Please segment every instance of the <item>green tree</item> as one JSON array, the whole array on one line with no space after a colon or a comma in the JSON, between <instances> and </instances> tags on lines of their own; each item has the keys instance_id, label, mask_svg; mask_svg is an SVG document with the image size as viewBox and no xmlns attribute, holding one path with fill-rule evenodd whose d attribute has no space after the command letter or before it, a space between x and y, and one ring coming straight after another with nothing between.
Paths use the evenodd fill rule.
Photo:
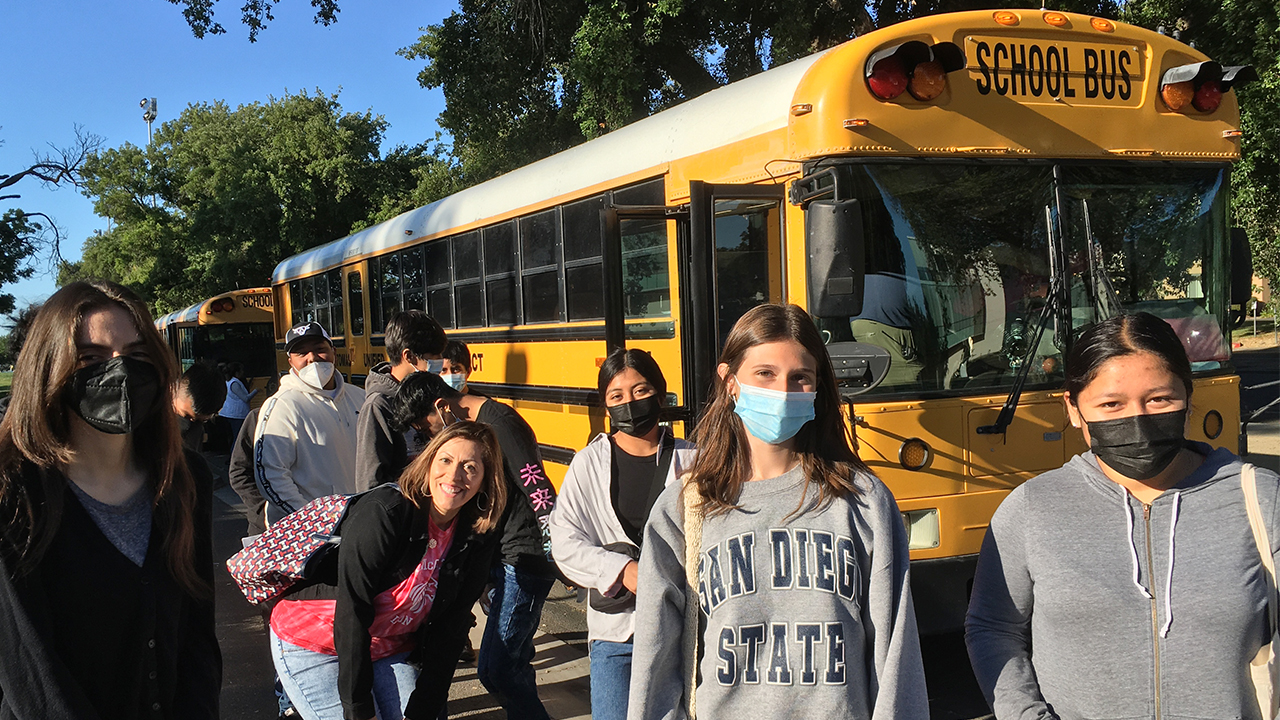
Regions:
<instances>
[{"instance_id":1,"label":"green tree","mask_svg":"<svg viewBox=\"0 0 1280 720\"><path fill-rule=\"evenodd\" d=\"M123 282L142 292L161 313L230 288L265 285L277 261L316 245L342 237L396 203L388 198L411 197L422 176L440 174L437 157L421 149L397 148L381 159L380 146L387 123L371 113L343 113L336 96L303 93L232 108L221 102L190 105L175 120L162 124L147 149L127 144L90 155L84 166L84 193L94 200L95 211L112 222L112 228L86 240L82 261L63 266L60 281L95 275Z\"/></svg>"},{"instance_id":2,"label":"green tree","mask_svg":"<svg viewBox=\"0 0 1280 720\"><path fill-rule=\"evenodd\" d=\"M1261 81L1236 88L1241 109L1242 159L1233 170L1233 221L1244 227L1249 235L1256 271L1269 280L1273 288L1280 287L1280 121L1280 15L1280 5L1273 0L1132 0L1124 7L1123 20L1154 29L1161 27L1225 65L1251 64L1257 71Z\"/></svg>"},{"instance_id":3,"label":"green tree","mask_svg":"<svg viewBox=\"0 0 1280 720\"><path fill-rule=\"evenodd\" d=\"M37 260L43 255L55 264L60 258L61 232L52 218L43 212L29 212L19 208L9 208L0 213L0 287L35 274ZM14 192L19 184L38 182L48 187L79 184L83 165L90 154L99 147L101 139L76 128L76 143L64 148L52 148L52 152L37 153L31 165L12 174L0 174L0 201L16 200L22 196ZM2 293L0 297L0 314L12 312L15 300L12 294Z\"/></svg>"}]
</instances>

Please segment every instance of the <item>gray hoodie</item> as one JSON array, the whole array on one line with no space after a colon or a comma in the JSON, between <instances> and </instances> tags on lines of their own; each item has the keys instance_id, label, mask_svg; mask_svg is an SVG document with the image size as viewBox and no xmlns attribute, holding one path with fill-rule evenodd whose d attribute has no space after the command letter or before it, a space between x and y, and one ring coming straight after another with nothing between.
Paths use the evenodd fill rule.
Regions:
<instances>
[{"instance_id":1,"label":"gray hoodie","mask_svg":"<svg viewBox=\"0 0 1280 720\"><path fill-rule=\"evenodd\" d=\"M401 385L390 373L391 364L384 362L374 367L366 378L365 387L366 394L357 426L355 484L359 490L367 490L382 484L395 482L403 470L425 447L426 439L411 428L403 433L393 428L390 416L392 400Z\"/></svg>"},{"instance_id":2,"label":"gray hoodie","mask_svg":"<svg viewBox=\"0 0 1280 720\"><path fill-rule=\"evenodd\" d=\"M1258 718L1259 713L1249 680L1248 664L1267 637L1266 583L1247 517L1240 479L1241 461L1229 451L1194 442L1193 448L1207 457L1198 469L1146 507L1102 473L1092 452L1074 457L1062 468L1036 477L1013 491L995 513L980 556L966 623L966 637L974 672L998 718ZM1275 552L1280 535L1276 519L1278 482L1274 472L1256 471L1259 500Z\"/></svg>"},{"instance_id":3,"label":"gray hoodie","mask_svg":"<svg viewBox=\"0 0 1280 720\"><path fill-rule=\"evenodd\" d=\"M699 595L702 607L697 715L705 720L812 718L925 719L929 717L924 674L908 580L908 540L891 492L873 475L856 476L861 495L797 514L805 487L802 465L778 477L744 484L737 509L704 520ZM672 483L658 499L646 527L639 575L629 720L675 720L687 716L682 640L685 630L685 543L681 486Z\"/></svg>"}]
</instances>

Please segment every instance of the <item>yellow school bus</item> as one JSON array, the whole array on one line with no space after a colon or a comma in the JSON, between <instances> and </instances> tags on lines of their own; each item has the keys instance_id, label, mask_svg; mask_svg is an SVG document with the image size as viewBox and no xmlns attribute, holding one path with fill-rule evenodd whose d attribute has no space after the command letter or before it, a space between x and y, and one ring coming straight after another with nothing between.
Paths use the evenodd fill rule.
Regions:
<instances>
[{"instance_id":1,"label":"yellow school bus","mask_svg":"<svg viewBox=\"0 0 1280 720\"><path fill-rule=\"evenodd\" d=\"M291 323L317 318L341 338L340 369L357 379L381 360L384 323L402 308L424 309L471 347L475 367L470 387L514 405L536 430L552 479L605 422L593 389L598 366L611 346L635 346L651 351L669 378L671 418L679 432L688 432L706 398L720 344L735 320L758 302L797 302L816 319L841 377L860 454L895 492L909 531L917 607L924 632L959 628L979 548L992 513L1012 487L1085 449L1064 415L1063 363L1082 328L1123 309L1146 310L1167 319L1185 340L1197 372L1192 437L1235 449L1239 422L1238 378L1231 369L1228 337L1232 255L1228 222L1229 168L1239 156L1239 115L1232 87L1248 79L1248 68L1225 67L1169 37L1101 18L1036 9L953 13L905 22L722 88L547 159L281 262L274 272L278 339Z\"/></svg>"},{"instance_id":2,"label":"yellow school bus","mask_svg":"<svg viewBox=\"0 0 1280 720\"><path fill-rule=\"evenodd\" d=\"M278 363L274 329L273 290L265 287L229 291L159 318L154 322L178 359L183 372L197 361L218 364L235 361L244 364L249 391L260 390L251 401L251 407L259 407L274 388Z\"/></svg>"}]
</instances>

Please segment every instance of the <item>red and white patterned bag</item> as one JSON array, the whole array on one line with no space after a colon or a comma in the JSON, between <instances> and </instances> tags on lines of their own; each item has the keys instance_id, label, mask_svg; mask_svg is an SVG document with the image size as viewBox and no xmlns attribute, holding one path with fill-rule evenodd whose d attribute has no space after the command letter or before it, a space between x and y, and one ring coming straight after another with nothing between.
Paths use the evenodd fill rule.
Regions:
<instances>
[{"instance_id":1,"label":"red and white patterned bag","mask_svg":"<svg viewBox=\"0 0 1280 720\"><path fill-rule=\"evenodd\" d=\"M275 599L300 580L305 579L310 571L341 539L335 533L355 495L336 494L315 499L272 525L251 544L227 561L227 569L249 602L256 605Z\"/></svg>"}]
</instances>

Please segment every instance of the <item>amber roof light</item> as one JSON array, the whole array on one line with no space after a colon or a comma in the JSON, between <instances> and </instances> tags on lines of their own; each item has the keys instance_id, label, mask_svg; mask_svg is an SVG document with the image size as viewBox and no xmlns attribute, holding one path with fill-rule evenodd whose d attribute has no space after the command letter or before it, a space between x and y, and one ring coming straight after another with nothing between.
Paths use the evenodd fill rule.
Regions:
<instances>
[{"instance_id":1,"label":"amber roof light","mask_svg":"<svg viewBox=\"0 0 1280 720\"><path fill-rule=\"evenodd\" d=\"M1019 24L1020 20L1019 16L1015 13L1010 11L1005 10L995 12L993 16L995 21L999 24L1007 26L1015 26Z\"/></svg>"}]
</instances>

